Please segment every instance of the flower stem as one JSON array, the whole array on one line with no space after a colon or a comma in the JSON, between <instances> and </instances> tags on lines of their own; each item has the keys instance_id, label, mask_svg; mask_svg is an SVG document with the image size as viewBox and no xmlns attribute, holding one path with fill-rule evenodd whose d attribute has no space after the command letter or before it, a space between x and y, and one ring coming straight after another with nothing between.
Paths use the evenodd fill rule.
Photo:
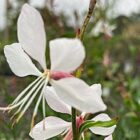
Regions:
<instances>
[{"instance_id":1,"label":"flower stem","mask_svg":"<svg viewBox=\"0 0 140 140\"><path fill-rule=\"evenodd\" d=\"M76 37L80 39L82 41L83 41L84 35L85 32L89 22L92 16L92 14L94 10L96 4L96 0L90 0L89 9L89 10L85 19L81 28L82 29L79 29L76 35ZM71 109L72 115L72 130L73 140L79 140L80 138L80 134L79 136L78 131L76 119L76 109L72 107ZM81 70L83 69L79 68L76 72L76 77L81 77Z\"/></svg>"},{"instance_id":2,"label":"flower stem","mask_svg":"<svg viewBox=\"0 0 140 140\"><path fill-rule=\"evenodd\" d=\"M96 4L96 0L90 0L89 10L86 17L84 21L80 32L79 39L83 40L84 34L88 25L89 22L92 16L92 14L94 10Z\"/></svg>"},{"instance_id":3,"label":"flower stem","mask_svg":"<svg viewBox=\"0 0 140 140\"><path fill-rule=\"evenodd\" d=\"M72 110L72 130L73 136L73 140L77 140L77 132L76 119L76 109L72 107L71 112Z\"/></svg>"}]
</instances>

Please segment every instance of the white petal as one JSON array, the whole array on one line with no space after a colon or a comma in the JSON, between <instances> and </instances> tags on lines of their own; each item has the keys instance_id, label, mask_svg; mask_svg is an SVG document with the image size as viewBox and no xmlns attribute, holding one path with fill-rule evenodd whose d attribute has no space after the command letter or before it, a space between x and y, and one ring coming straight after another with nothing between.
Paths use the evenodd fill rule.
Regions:
<instances>
[{"instance_id":1,"label":"white petal","mask_svg":"<svg viewBox=\"0 0 140 140\"><path fill-rule=\"evenodd\" d=\"M102 95L102 93L101 84L94 84L91 86L89 87L95 92L93 93L98 95L97 96L101 97Z\"/></svg>"},{"instance_id":2,"label":"white petal","mask_svg":"<svg viewBox=\"0 0 140 140\"><path fill-rule=\"evenodd\" d=\"M71 114L71 107L64 103L58 96L55 91L53 87L50 87L48 85L44 91L44 94L47 102L50 107L54 110L58 112L64 113Z\"/></svg>"},{"instance_id":3,"label":"white petal","mask_svg":"<svg viewBox=\"0 0 140 140\"><path fill-rule=\"evenodd\" d=\"M101 84L93 84L93 85L89 87L91 88L93 95L94 93L95 98L97 98L99 103L101 103L103 105L104 104L105 105L101 96L102 96L102 91ZM106 108L107 108L107 107L106 106Z\"/></svg>"},{"instance_id":4,"label":"white petal","mask_svg":"<svg viewBox=\"0 0 140 140\"><path fill-rule=\"evenodd\" d=\"M19 43L15 43L10 45L5 46L4 51L6 58L10 66L12 71L18 76L23 77L29 75L33 75L40 76L41 74L41 73L35 66L32 62L28 55L25 53L21 47L21 45Z\"/></svg>"},{"instance_id":5,"label":"white petal","mask_svg":"<svg viewBox=\"0 0 140 140\"><path fill-rule=\"evenodd\" d=\"M85 52L84 47L80 40L76 39L71 39L64 38L60 39L57 39L50 41L50 48L51 70L59 71L70 72L74 71L77 68L81 65L85 57Z\"/></svg>"},{"instance_id":6,"label":"white petal","mask_svg":"<svg viewBox=\"0 0 140 140\"><path fill-rule=\"evenodd\" d=\"M112 135L110 135L103 140L113 140L113 139Z\"/></svg>"},{"instance_id":7,"label":"white petal","mask_svg":"<svg viewBox=\"0 0 140 140\"><path fill-rule=\"evenodd\" d=\"M56 117L51 116L46 118L44 118L46 119L35 125L35 127L31 130L30 135L31 137L37 140L42 140L49 139L60 134L70 127L71 125L72 124L61 119ZM45 130L44 128L45 125Z\"/></svg>"},{"instance_id":8,"label":"white petal","mask_svg":"<svg viewBox=\"0 0 140 140\"><path fill-rule=\"evenodd\" d=\"M89 129L94 133L99 135L106 136L111 135L114 131L116 127L116 125L115 125L111 127L93 127ZM92 119L92 120L97 121L108 121L112 119L106 114L101 114L99 115Z\"/></svg>"},{"instance_id":9,"label":"white petal","mask_svg":"<svg viewBox=\"0 0 140 140\"><path fill-rule=\"evenodd\" d=\"M77 78L66 78L56 81L52 80L51 83L53 86L57 94L60 98L62 100L69 105L74 107L83 112L89 113L93 113L105 110L106 108L106 106L100 98L96 93L93 92L95 91L83 81Z\"/></svg>"},{"instance_id":10,"label":"white petal","mask_svg":"<svg viewBox=\"0 0 140 140\"><path fill-rule=\"evenodd\" d=\"M24 4L22 8L22 10L18 20L18 37L19 41L22 45L23 48L29 55L40 63L45 70L46 67L45 55L46 41L46 37L45 33L44 24L41 16L37 10L27 4Z\"/></svg>"}]
</instances>

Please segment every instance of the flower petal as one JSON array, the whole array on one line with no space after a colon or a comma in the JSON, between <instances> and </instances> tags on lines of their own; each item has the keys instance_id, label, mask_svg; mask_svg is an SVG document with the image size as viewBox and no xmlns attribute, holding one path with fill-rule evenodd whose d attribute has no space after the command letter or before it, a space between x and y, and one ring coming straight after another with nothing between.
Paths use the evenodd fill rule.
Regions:
<instances>
[{"instance_id":1,"label":"flower petal","mask_svg":"<svg viewBox=\"0 0 140 140\"><path fill-rule=\"evenodd\" d=\"M41 16L39 12L35 9L27 4L24 4L22 8L22 10L18 20L18 37L19 41L22 45L23 49L34 59L38 61L42 66L45 70L46 66L45 55L46 41L46 37L45 33L44 24Z\"/></svg>"},{"instance_id":2,"label":"flower petal","mask_svg":"<svg viewBox=\"0 0 140 140\"><path fill-rule=\"evenodd\" d=\"M70 106L69 106L62 101L58 96L55 91L53 87L50 87L48 85L44 91L44 94L47 102L50 107L54 110L58 112L64 113L71 114L71 110Z\"/></svg>"},{"instance_id":3,"label":"flower petal","mask_svg":"<svg viewBox=\"0 0 140 140\"><path fill-rule=\"evenodd\" d=\"M78 39L74 39L60 38L62 39L57 39L50 41L50 48L51 70L59 71L70 72L74 71L77 68L81 65L85 57L85 52L84 47L80 40Z\"/></svg>"},{"instance_id":4,"label":"flower petal","mask_svg":"<svg viewBox=\"0 0 140 140\"><path fill-rule=\"evenodd\" d=\"M4 51L6 58L10 66L12 71L18 76L23 77L29 75L33 75L40 76L41 74L41 73L35 66L32 62L28 55L25 53L21 47L22 46L18 43L13 43L15 44L7 45L5 46Z\"/></svg>"},{"instance_id":5,"label":"flower petal","mask_svg":"<svg viewBox=\"0 0 140 140\"><path fill-rule=\"evenodd\" d=\"M101 84L94 84L89 87L95 92L93 93L98 95L97 96L101 97L102 95L102 93Z\"/></svg>"},{"instance_id":6,"label":"flower petal","mask_svg":"<svg viewBox=\"0 0 140 140\"><path fill-rule=\"evenodd\" d=\"M112 135L110 135L103 140L113 140L113 139Z\"/></svg>"},{"instance_id":7,"label":"flower petal","mask_svg":"<svg viewBox=\"0 0 140 140\"><path fill-rule=\"evenodd\" d=\"M99 103L103 105L103 103L105 107L106 105L104 103L102 97L102 91L101 84L92 84L94 85L90 86L90 90L91 88L93 95L94 93L95 98L97 98ZM107 108L108 107L106 107L106 108Z\"/></svg>"},{"instance_id":8,"label":"flower petal","mask_svg":"<svg viewBox=\"0 0 140 140\"><path fill-rule=\"evenodd\" d=\"M61 119L56 117L51 116L46 118L44 118L46 119L42 121L35 125L35 127L31 130L30 135L33 138L37 140L42 140L49 139L60 134L67 129L70 128L71 124L70 122L67 122Z\"/></svg>"},{"instance_id":9,"label":"flower petal","mask_svg":"<svg viewBox=\"0 0 140 140\"><path fill-rule=\"evenodd\" d=\"M62 100L69 105L76 108L81 111L84 112L89 113L93 113L105 110L106 108L106 106L100 98L96 93L93 92L96 90L93 90L83 81L77 78L65 78L57 81L53 80L51 80L51 84L52 84L57 94L60 98Z\"/></svg>"},{"instance_id":10,"label":"flower petal","mask_svg":"<svg viewBox=\"0 0 140 140\"><path fill-rule=\"evenodd\" d=\"M111 127L93 127L89 129L94 133L99 135L106 136L111 135L114 131L116 127L116 125L115 125ZM106 114L103 113L99 115L92 119L92 120L97 121L108 121L112 119Z\"/></svg>"}]
</instances>

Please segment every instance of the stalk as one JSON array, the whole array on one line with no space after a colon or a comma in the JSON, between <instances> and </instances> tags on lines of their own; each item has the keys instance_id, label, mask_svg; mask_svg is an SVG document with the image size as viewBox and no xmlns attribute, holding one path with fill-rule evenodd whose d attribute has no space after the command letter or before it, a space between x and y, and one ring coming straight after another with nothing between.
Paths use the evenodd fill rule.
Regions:
<instances>
[{"instance_id":1,"label":"stalk","mask_svg":"<svg viewBox=\"0 0 140 140\"><path fill-rule=\"evenodd\" d=\"M76 119L76 109L74 108L71 109L72 115L72 130L73 136L73 140L77 140L77 132Z\"/></svg>"},{"instance_id":2,"label":"stalk","mask_svg":"<svg viewBox=\"0 0 140 140\"><path fill-rule=\"evenodd\" d=\"M80 32L79 39L83 40L84 35L87 28L90 20L92 16L94 10L97 0L90 0L90 3L88 12L86 17L84 21Z\"/></svg>"},{"instance_id":3,"label":"stalk","mask_svg":"<svg viewBox=\"0 0 140 140\"><path fill-rule=\"evenodd\" d=\"M92 16L95 6L97 1L95 0L90 0L89 9L89 10L85 19L81 28L81 29L78 30L76 36L78 38L82 41L83 41L84 35L87 28L90 20ZM76 112L77 112L75 108L72 107L71 111L72 113L72 128L73 140L79 140L80 136L79 136L77 127L76 122ZM76 72L76 77L81 77L82 72L81 69L82 71L81 66Z\"/></svg>"}]
</instances>

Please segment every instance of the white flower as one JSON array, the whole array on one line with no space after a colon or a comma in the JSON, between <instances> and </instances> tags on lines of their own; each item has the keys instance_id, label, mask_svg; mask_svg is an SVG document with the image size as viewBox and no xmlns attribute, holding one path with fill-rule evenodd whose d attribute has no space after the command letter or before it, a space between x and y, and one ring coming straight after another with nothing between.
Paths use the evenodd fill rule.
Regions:
<instances>
[{"instance_id":1,"label":"white flower","mask_svg":"<svg viewBox=\"0 0 140 140\"><path fill-rule=\"evenodd\" d=\"M107 22L102 20L99 20L96 25L91 32L91 35L95 36L99 36L102 32L103 33L109 36L110 37L114 36L113 35L113 30L117 28L116 27L115 25L111 25Z\"/></svg>"},{"instance_id":2,"label":"white flower","mask_svg":"<svg viewBox=\"0 0 140 140\"><path fill-rule=\"evenodd\" d=\"M66 17L66 21L69 27L70 26L76 28L80 28L78 27L82 26L84 18L85 18L85 12L88 11L89 7L90 0L63 0L59 1L61 0L53 0L53 3L52 0L48 0L51 2L53 7L52 8L49 4L49 2L46 2L47 7L51 10L53 10L54 14L58 16L62 15L62 14ZM78 17L78 19L77 17L76 19L75 12ZM82 6L79 9L79 7L81 4Z\"/></svg>"},{"instance_id":3,"label":"white flower","mask_svg":"<svg viewBox=\"0 0 140 140\"><path fill-rule=\"evenodd\" d=\"M114 125L110 127L93 127L89 128L91 132L97 135L107 136L109 136L104 139L106 140L112 140L112 134L114 131L116 127L116 125ZM112 119L106 114L103 113L97 116L90 120L96 121L94 122L99 121L104 121L102 122L106 121L110 121Z\"/></svg>"},{"instance_id":4,"label":"white flower","mask_svg":"<svg viewBox=\"0 0 140 140\"><path fill-rule=\"evenodd\" d=\"M60 118L52 116L48 117L45 118L45 119L34 126L30 133L30 136L36 140L44 140L49 139L62 133L65 131L68 131L69 130L71 126L71 122L67 122L63 120Z\"/></svg>"},{"instance_id":5,"label":"white flower","mask_svg":"<svg viewBox=\"0 0 140 140\"><path fill-rule=\"evenodd\" d=\"M72 139L72 133L71 126L71 122L67 122L57 117L55 117L51 116L46 118L42 121L34 126L30 133L30 136L35 139L38 140L45 140L53 137L63 133L64 131L64 134L67 133L64 139L64 140L68 140ZM58 112L65 113L69 113L71 116L70 110L71 106L68 105L63 102L58 96L55 91L53 87L48 87L48 85L44 91L45 92L44 94L47 101L47 102L52 109ZM104 136L109 136L104 139L106 140L111 140L112 136L111 135L115 129L116 126L115 125L111 127L91 127L90 130L92 133ZM95 93L95 96L96 100L100 101L100 105L99 103L96 103L93 107L95 110L96 113L97 105L100 106L103 102L101 98L102 93L96 92L95 91L101 90L99 84L95 84L90 87L90 88L93 92L93 96ZM111 120L109 116L107 114L103 114L103 113L99 115L92 119L90 120L97 121L107 121ZM84 113L82 113L81 116L77 117L77 126L79 129L80 125L84 122L84 117L86 113ZM88 107L88 105L89 106L87 102L87 105L83 102L84 105ZM93 97L92 100L96 102ZM88 112L88 109L87 107L87 110L86 112Z\"/></svg>"},{"instance_id":6,"label":"white flower","mask_svg":"<svg viewBox=\"0 0 140 140\"><path fill-rule=\"evenodd\" d=\"M46 38L43 21L38 11L32 7L27 4L25 4L22 9L21 13L18 20L18 37L19 43L15 43L10 45L5 46L4 51L7 60L13 72L18 76L22 77L30 75L34 75L38 77L38 78L22 91L16 99L9 106L4 108L0 108L0 110L11 110L19 107L19 109L15 112L14 116L19 114L16 121L17 123L21 117L22 117L35 98L40 93L34 109L33 118L36 116L40 102L43 101L43 114L45 114L45 99L43 95L45 89L48 82L53 86L56 91L56 93L63 101L69 105L74 107L82 111L87 112L96 113L94 112L102 111L106 109L106 107L103 102L100 102L100 98L98 101L96 98L97 94L101 94L101 90L99 85L99 88L92 89L85 83L82 80L72 77L71 73L77 69L82 63L85 57L85 51L83 46L80 40L76 39L68 39L64 38L60 39L56 39L49 42L50 50L50 55L51 67L49 70L46 66L45 54L46 48ZM39 62L43 69L43 72L40 72L32 62L31 57L38 62ZM58 80L63 77L65 79ZM48 99L52 99L49 96ZM58 107L58 105L55 106Z\"/></svg>"},{"instance_id":7,"label":"white flower","mask_svg":"<svg viewBox=\"0 0 140 140\"><path fill-rule=\"evenodd\" d=\"M79 110L79 111L89 113L95 113L106 110L106 106L103 101L101 97L102 96L102 92L101 85L99 84L94 84L91 86L89 86L81 80L77 78L65 78L58 81L54 81L53 79L53 87L48 87L48 85L44 91L44 94L47 102L52 109L58 112L71 114L70 106L72 106Z\"/></svg>"},{"instance_id":8,"label":"white flower","mask_svg":"<svg viewBox=\"0 0 140 140\"><path fill-rule=\"evenodd\" d=\"M38 140L44 140L49 139L63 133L67 133L67 134L64 139L67 140L68 140L72 139L71 122L67 122L57 117L51 116L50 117L46 117L45 119L34 126L30 133L30 135L33 139ZM115 125L111 127L93 127L89 128L92 133L103 136L107 137L104 139L106 140L112 140L112 134L114 131L116 127L116 125ZM106 114L103 113L96 116L96 117L91 120L94 120L95 122L98 121L107 121L111 120L109 116ZM77 118L77 122L79 126L84 122L84 117L82 120L82 116L81 116Z\"/></svg>"}]
</instances>

